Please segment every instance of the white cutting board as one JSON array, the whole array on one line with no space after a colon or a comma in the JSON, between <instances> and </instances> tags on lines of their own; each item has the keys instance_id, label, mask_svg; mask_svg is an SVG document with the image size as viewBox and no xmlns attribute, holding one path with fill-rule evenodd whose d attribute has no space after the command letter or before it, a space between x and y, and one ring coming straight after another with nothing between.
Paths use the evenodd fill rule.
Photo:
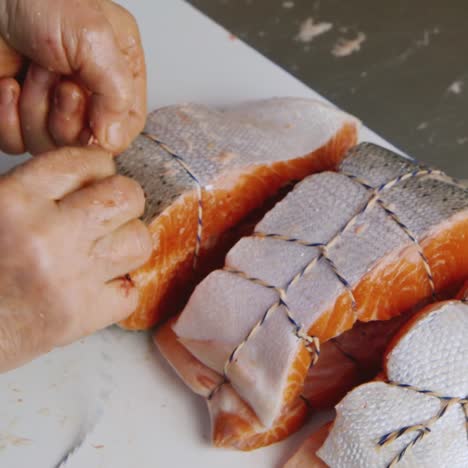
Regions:
<instances>
[{"instance_id":1,"label":"white cutting board","mask_svg":"<svg viewBox=\"0 0 468 468\"><path fill-rule=\"evenodd\" d=\"M209 422L204 402L187 390L155 351L147 334L125 332L114 327L65 348L53 352L24 367L0 376L0 468L53 468L69 450L81 441L84 434L88 434L82 445L66 463L66 468L118 468L241 467L249 468L278 467L318 421L314 421L305 429L285 442L252 453L218 450L209 446ZM279 96L319 97L316 93L254 51L181 0L134 0L120 2L133 13L139 22L146 52L149 77L149 109L190 100L216 106L252 99ZM0 154L0 174L23 158L8 158ZM390 146L365 128L360 138Z\"/></svg>"}]
</instances>

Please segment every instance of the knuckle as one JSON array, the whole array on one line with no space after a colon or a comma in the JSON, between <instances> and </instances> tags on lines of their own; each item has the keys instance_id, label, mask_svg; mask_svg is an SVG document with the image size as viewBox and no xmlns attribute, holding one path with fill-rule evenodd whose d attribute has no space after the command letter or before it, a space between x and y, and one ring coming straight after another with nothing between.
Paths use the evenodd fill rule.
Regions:
<instances>
[{"instance_id":1,"label":"knuckle","mask_svg":"<svg viewBox=\"0 0 468 468\"><path fill-rule=\"evenodd\" d=\"M75 157L80 157L80 160L90 167L106 167L106 172L112 175L116 173L116 167L114 159L111 153L103 149L95 147L85 147L83 148L72 148L76 155Z\"/></svg>"},{"instance_id":2,"label":"knuckle","mask_svg":"<svg viewBox=\"0 0 468 468\"><path fill-rule=\"evenodd\" d=\"M126 24L130 26L132 30L138 30L137 22L133 14L128 10L120 5L115 4L118 9L122 18Z\"/></svg>"},{"instance_id":3,"label":"knuckle","mask_svg":"<svg viewBox=\"0 0 468 468\"><path fill-rule=\"evenodd\" d=\"M121 201L135 211L136 217L143 213L145 201L145 196L142 188L139 183L132 179L121 175L117 175L113 177L114 190Z\"/></svg>"}]
</instances>

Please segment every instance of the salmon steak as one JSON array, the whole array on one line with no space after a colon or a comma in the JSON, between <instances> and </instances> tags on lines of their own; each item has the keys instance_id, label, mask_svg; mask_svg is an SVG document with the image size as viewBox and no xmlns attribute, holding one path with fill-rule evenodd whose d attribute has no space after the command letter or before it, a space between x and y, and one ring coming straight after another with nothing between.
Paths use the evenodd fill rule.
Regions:
<instances>
[{"instance_id":1,"label":"salmon steak","mask_svg":"<svg viewBox=\"0 0 468 468\"><path fill-rule=\"evenodd\" d=\"M383 374L379 380L359 386L349 393L336 407L337 416L333 424L324 427L311 436L285 466L285 468L329 468L367 467L384 468L388 467L417 468L441 467L460 468L467 466L468 456L468 339L468 302L464 299L441 302L427 307L411 319L394 338L387 350L383 365ZM460 297L466 298L466 291Z\"/></svg>"},{"instance_id":2,"label":"salmon steak","mask_svg":"<svg viewBox=\"0 0 468 468\"><path fill-rule=\"evenodd\" d=\"M350 150L335 172L324 172L310 176L300 183L259 222L250 236L242 238L227 254L224 267L209 274L196 288L179 317L156 333L155 340L163 354L182 378L193 390L206 398L211 417L213 442L216 446L250 450L281 440L302 425L307 415L307 406L303 394L306 381L319 406L323 397L307 376L314 375L311 367L320 361L320 347L351 329L356 322L390 320L433 298L453 285L461 285L468 277L468 190L440 171L424 167L376 145L364 143Z\"/></svg>"},{"instance_id":3,"label":"salmon steak","mask_svg":"<svg viewBox=\"0 0 468 468\"><path fill-rule=\"evenodd\" d=\"M147 329L164 317L179 311L194 285L198 281L210 258L220 245L223 235L290 182L300 180L312 173L336 167L348 149L356 143L359 123L355 118L326 104L313 100L294 98L277 98L249 103L224 111L218 111L192 104L162 108L149 115L145 129L126 152L117 158L118 171L137 180L144 189L148 201L144 218L148 224L153 238L154 248L151 258L143 267L131 273L128 278L139 289L140 297L138 308L121 326L130 329Z\"/></svg>"}]
</instances>

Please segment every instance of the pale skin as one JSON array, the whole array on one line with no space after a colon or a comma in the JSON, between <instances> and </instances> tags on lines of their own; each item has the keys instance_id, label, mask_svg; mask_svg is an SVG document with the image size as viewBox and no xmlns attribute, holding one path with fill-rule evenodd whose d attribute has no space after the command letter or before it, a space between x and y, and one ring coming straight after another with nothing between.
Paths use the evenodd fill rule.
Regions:
<instances>
[{"instance_id":1,"label":"pale skin","mask_svg":"<svg viewBox=\"0 0 468 468\"><path fill-rule=\"evenodd\" d=\"M113 156L126 148L143 127L146 110L146 73L138 29L134 20L124 9L107 0L0 0L0 150L13 154L28 151L37 156L11 172L0 177L0 372L10 370L54 348L62 346L127 317L135 309L139 294L125 275L145 262L151 254L152 242L148 229L140 219L145 202L142 188L132 179L116 175Z\"/></svg>"}]
</instances>

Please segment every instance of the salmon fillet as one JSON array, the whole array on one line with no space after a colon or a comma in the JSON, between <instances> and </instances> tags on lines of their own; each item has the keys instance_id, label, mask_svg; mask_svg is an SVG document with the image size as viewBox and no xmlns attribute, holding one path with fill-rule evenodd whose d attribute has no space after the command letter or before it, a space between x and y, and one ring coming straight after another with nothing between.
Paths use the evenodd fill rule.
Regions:
<instances>
[{"instance_id":1,"label":"salmon fillet","mask_svg":"<svg viewBox=\"0 0 468 468\"><path fill-rule=\"evenodd\" d=\"M197 394L207 399L208 406L213 424L213 440L215 445L235 447L241 450L250 450L276 442L300 428L310 413L310 409L324 409L333 407L350 390L363 382L371 380L380 370L383 353L395 333L411 316L412 312L383 322L359 323L336 340L332 340L322 345L320 359L316 366L309 368L300 399L294 398L291 405L285 408L282 415L272 429L265 429L251 409L231 390L210 396L223 381L222 376L201 363L179 342L172 328L175 318L167 322L158 329L154 336L155 342L161 352L188 387ZM220 418L220 412L227 415Z\"/></svg>"},{"instance_id":2,"label":"salmon fillet","mask_svg":"<svg viewBox=\"0 0 468 468\"><path fill-rule=\"evenodd\" d=\"M149 116L145 130L125 153L117 158L119 173L135 178L144 188L147 199L145 219L149 225L154 244L153 254L147 264L130 274L130 278L139 290L140 298L137 310L120 325L129 329L147 329L162 318L180 310L191 290L207 268L207 259L219 245L220 237L253 210L259 207L289 181L301 179L314 172L335 167L345 153L357 140L358 120L332 107L313 100L289 98L279 98L252 103L222 112L191 104L160 109Z\"/></svg>"},{"instance_id":3,"label":"salmon fillet","mask_svg":"<svg viewBox=\"0 0 468 468\"><path fill-rule=\"evenodd\" d=\"M464 468L468 459L468 440L466 434L466 420L468 416L468 315L468 306L466 302L451 300L426 307L405 324L391 342L385 355L383 373L381 380L359 386L347 395L337 406L337 416L334 423L320 430L309 438L287 464L285 468L300 468L395 467L445 467Z\"/></svg>"},{"instance_id":4,"label":"salmon fillet","mask_svg":"<svg viewBox=\"0 0 468 468\"><path fill-rule=\"evenodd\" d=\"M398 315L468 277L468 191L456 182L439 171L427 169L375 145L362 144L349 152L336 173L326 172L308 177L271 210L257 226L254 235L243 239L228 253L224 269L213 272L198 285L180 316L173 326L177 344L218 377L220 384L207 396L214 429L213 439L217 445L249 449L256 448L251 439L281 426L288 407L300 398L310 363L316 362L319 342L324 343L351 328L356 321L386 320ZM250 424L240 424L239 419L248 408ZM162 352L171 360L170 352ZM288 432L276 432L284 437ZM258 447L264 440L257 440Z\"/></svg>"}]
</instances>

